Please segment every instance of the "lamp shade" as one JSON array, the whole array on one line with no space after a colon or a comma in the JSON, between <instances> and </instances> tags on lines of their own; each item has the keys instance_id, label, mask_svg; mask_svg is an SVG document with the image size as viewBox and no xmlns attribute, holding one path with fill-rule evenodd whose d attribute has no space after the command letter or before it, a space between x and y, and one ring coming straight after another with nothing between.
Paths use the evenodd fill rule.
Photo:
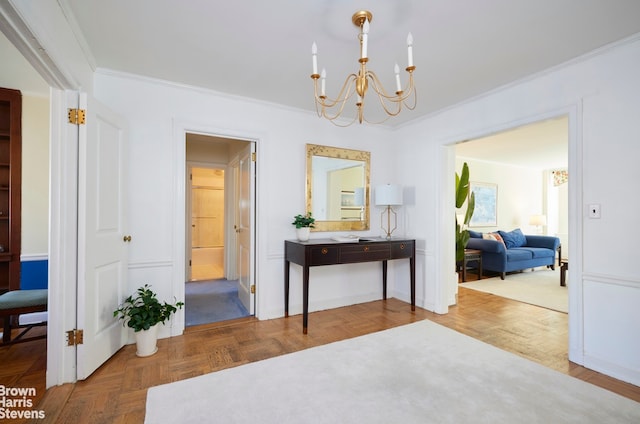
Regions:
<instances>
[{"instance_id":1,"label":"lamp shade","mask_svg":"<svg viewBox=\"0 0 640 424\"><path fill-rule=\"evenodd\" d=\"M529 224L535 226L543 226L547 224L547 222L546 215L537 214L539 215L532 215L530 218Z\"/></svg>"},{"instance_id":2,"label":"lamp shade","mask_svg":"<svg viewBox=\"0 0 640 424\"><path fill-rule=\"evenodd\" d=\"M398 185L387 184L385 185L381 185L376 187L375 194L375 201L376 205L380 206L397 205L402 205L403 201L403 194L402 187Z\"/></svg>"}]
</instances>

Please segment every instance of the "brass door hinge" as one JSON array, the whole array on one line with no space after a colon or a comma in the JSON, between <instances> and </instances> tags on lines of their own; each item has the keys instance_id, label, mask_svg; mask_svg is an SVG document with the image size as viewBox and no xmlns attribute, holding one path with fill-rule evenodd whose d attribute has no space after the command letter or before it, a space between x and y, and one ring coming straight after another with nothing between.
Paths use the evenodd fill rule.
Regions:
<instances>
[{"instance_id":1,"label":"brass door hinge","mask_svg":"<svg viewBox=\"0 0 640 424\"><path fill-rule=\"evenodd\" d=\"M256 162L256 158L257 156L256 152L252 152L251 157L252 161L255 162Z\"/></svg>"},{"instance_id":2,"label":"brass door hinge","mask_svg":"<svg viewBox=\"0 0 640 424\"><path fill-rule=\"evenodd\" d=\"M251 294L255 294L256 288L255 289L255 284L253 284L252 286L251 284L250 290Z\"/></svg>"},{"instance_id":3,"label":"brass door hinge","mask_svg":"<svg viewBox=\"0 0 640 424\"><path fill-rule=\"evenodd\" d=\"M86 111L82 109L81 109L72 108L68 109L68 123L76 125L84 125L86 122Z\"/></svg>"},{"instance_id":4,"label":"brass door hinge","mask_svg":"<svg viewBox=\"0 0 640 424\"><path fill-rule=\"evenodd\" d=\"M81 344L83 344L83 330L79 330L76 329L72 330L66 331L67 337L67 346L73 346Z\"/></svg>"}]
</instances>

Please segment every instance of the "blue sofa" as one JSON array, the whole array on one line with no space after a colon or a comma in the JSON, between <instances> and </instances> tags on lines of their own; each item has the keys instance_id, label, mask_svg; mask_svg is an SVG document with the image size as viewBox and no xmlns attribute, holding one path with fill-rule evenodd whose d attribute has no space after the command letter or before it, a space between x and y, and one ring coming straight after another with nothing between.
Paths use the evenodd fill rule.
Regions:
<instances>
[{"instance_id":1,"label":"blue sofa","mask_svg":"<svg viewBox=\"0 0 640 424\"><path fill-rule=\"evenodd\" d=\"M484 239L482 233L471 231L471 237L467 245L467 249L477 249L482 251L482 266L483 270L499 272L503 281L507 272L518 271L530 268L545 266L555 269L556 252L561 244L559 238L551 236L533 235L524 235L519 228L510 232L496 231L502 240Z\"/></svg>"}]
</instances>

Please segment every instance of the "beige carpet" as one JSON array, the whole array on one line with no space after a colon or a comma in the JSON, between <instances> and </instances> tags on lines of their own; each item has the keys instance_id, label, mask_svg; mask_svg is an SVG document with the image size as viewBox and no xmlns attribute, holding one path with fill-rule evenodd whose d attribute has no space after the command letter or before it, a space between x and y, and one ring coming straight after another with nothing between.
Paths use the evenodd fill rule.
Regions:
<instances>
[{"instance_id":1,"label":"beige carpet","mask_svg":"<svg viewBox=\"0 0 640 424\"><path fill-rule=\"evenodd\" d=\"M329 344L148 389L145 423L305 424L324 423L336 424L455 423L555 423L640 423L640 403L628 399L492 346L429 321L415 323L368 335Z\"/></svg>"},{"instance_id":2,"label":"beige carpet","mask_svg":"<svg viewBox=\"0 0 640 424\"><path fill-rule=\"evenodd\" d=\"M568 287L560 287L560 273L557 266L555 271L544 268L536 268L533 272L529 269L521 273L508 274L503 281L498 277L480 280L474 280L459 284L459 286L481 291L562 312L568 313ZM471 278L475 278L472 273ZM567 285L569 284L567 277Z\"/></svg>"}]
</instances>

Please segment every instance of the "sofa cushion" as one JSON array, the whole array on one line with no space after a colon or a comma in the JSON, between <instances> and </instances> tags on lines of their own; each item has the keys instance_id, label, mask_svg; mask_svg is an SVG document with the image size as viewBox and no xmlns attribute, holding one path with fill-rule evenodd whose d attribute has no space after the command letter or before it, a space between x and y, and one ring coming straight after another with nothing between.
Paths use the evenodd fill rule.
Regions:
<instances>
[{"instance_id":1,"label":"sofa cushion","mask_svg":"<svg viewBox=\"0 0 640 424\"><path fill-rule=\"evenodd\" d=\"M519 249L525 249L531 252L533 257L534 258L538 258L555 257L555 251L550 249L545 248L529 247L523 247Z\"/></svg>"},{"instance_id":2,"label":"sofa cushion","mask_svg":"<svg viewBox=\"0 0 640 424\"><path fill-rule=\"evenodd\" d=\"M533 259L533 254L531 250L522 248L512 248L506 250L507 262L527 261Z\"/></svg>"},{"instance_id":3,"label":"sofa cushion","mask_svg":"<svg viewBox=\"0 0 640 424\"><path fill-rule=\"evenodd\" d=\"M475 231L471 230L469 230L470 238L483 238L483 234L480 232Z\"/></svg>"},{"instance_id":4,"label":"sofa cushion","mask_svg":"<svg viewBox=\"0 0 640 424\"><path fill-rule=\"evenodd\" d=\"M498 232L502 238L508 250L515 247L520 247L526 245L526 238L519 228L509 232L499 230Z\"/></svg>"}]
</instances>

